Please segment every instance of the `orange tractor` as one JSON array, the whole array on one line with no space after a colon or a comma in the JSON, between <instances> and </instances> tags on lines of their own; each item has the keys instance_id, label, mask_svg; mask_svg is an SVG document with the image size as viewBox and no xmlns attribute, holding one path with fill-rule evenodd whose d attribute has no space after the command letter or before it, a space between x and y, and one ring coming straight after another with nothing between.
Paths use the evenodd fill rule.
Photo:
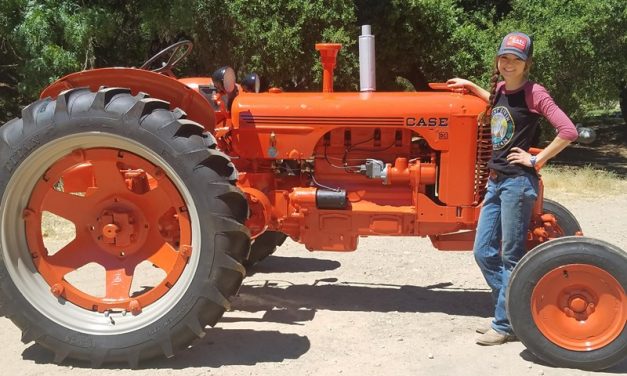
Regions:
<instances>
[{"instance_id":1,"label":"orange tractor","mask_svg":"<svg viewBox=\"0 0 627 376\"><path fill-rule=\"evenodd\" d=\"M34 341L53 352L55 363L67 358L89 361L94 367L106 362L126 362L135 368L139 361L184 349L219 320L240 287L247 267L271 254L288 236L309 250L355 251L360 236L428 236L439 250L470 250L489 172L486 165L491 153L491 132L477 120L486 104L468 93L448 91L444 84L432 84L428 92L375 92L373 56L369 33L363 34L361 92L334 92L333 71L340 44L318 44L324 70L322 93L286 93L276 87L259 94L259 79L253 73L237 84L234 70L225 66L209 77L175 78L172 69L192 48L190 41L179 42L163 50L139 68L109 68L84 71L65 76L42 91L41 99L23 109L22 117L0 126L0 302L3 313L21 329L23 343ZM529 252L513 273L508 294L511 321L518 337L539 357L558 366L601 369L620 362L627 354L626 252L604 242L583 237L578 222L567 209L539 196L528 235ZM59 245L50 239L50 231L69 227L68 240Z\"/></svg>"}]
</instances>

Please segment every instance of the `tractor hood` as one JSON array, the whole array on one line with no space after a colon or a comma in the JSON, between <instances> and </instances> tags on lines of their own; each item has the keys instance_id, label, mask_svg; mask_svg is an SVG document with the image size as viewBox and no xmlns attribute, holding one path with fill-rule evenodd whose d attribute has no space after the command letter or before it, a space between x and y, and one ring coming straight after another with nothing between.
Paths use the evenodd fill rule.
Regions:
<instances>
[{"instance_id":1,"label":"tractor hood","mask_svg":"<svg viewBox=\"0 0 627 376\"><path fill-rule=\"evenodd\" d=\"M299 144L297 156L304 157L312 155L315 143L326 133L335 128L377 128L382 127L409 128L420 134L437 149L443 150L448 148L448 142L439 134L444 130L456 127L463 127L465 123L476 124L477 115L485 109L485 103L475 96L447 91L432 91L428 92L372 92L350 93L333 92L327 93L242 93L234 100L231 112L236 146L239 155L260 158L286 158L294 153L290 145ZM274 142L271 136L274 132L282 147L268 148L263 146ZM270 152L277 149L276 155Z\"/></svg>"},{"instance_id":2,"label":"tractor hood","mask_svg":"<svg viewBox=\"0 0 627 376\"><path fill-rule=\"evenodd\" d=\"M392 126L407 127L430 126L446 126L453 116L477 116L485 107L485 103L476 97L457 93L435 92L378 92L344 93L339 92L325 93L286 93L240 94L233 103L232 118L235 128L240 128L261 125L279 126L283 125L336 126Z\"/></svg>"}]
</instances>

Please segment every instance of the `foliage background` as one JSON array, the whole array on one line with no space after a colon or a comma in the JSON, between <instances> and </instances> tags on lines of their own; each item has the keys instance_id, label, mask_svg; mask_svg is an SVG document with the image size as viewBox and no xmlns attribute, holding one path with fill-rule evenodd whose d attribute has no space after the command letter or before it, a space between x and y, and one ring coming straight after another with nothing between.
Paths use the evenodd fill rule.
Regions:
<instances>
[{"instance_id":1,"label":"foliage background","mask_svg":"<svg viewBox=\"0 0 627 376\"><path fill-rule=\"evenodd\" d=\"M138 0L134 1L112 0L0 0L0 123L19 115L20 108L34 100L45 86L61 76L78 70L109 66L138 66L150 56L170 44L182 39L190 39L196 44L193 53L177 70L178 75L208 75L221 65L233 66L240 77L251 71L259 72L267 85L279 86L287 90L320 90L321 70L314 44L321 41L343 43L336 73L335 90L357 90L359 82L357 40L361 24L371 24L376 38L378 91L424 89L428 82L442 81L454 76L467 77L486 86L497 47L503 35L510 31L519 30L531 34L535 41L534 62L531 78L545 85L564 109L575 118L587 110L615 106L627 75L627 11L625 0L501 0L269 0Z\"/></svg>"}]
</instances>

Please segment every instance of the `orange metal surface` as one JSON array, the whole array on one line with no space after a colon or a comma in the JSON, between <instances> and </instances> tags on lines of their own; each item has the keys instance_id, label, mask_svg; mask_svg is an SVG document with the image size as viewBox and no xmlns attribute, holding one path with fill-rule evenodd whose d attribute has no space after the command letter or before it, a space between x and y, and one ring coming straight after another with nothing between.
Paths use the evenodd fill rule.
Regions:
<instances>
[{"instance_id":1,"label":"orange metal surface","mask_svg":"<svg viewBox=\"0 0 627 376\"><path fill-rule=\"evenodd\" d=\"M477 117L486 105L481 100L473 96L454 93L428 92L386 93L381 92L347 93L335 92L331 93L241 93L233 102L232 115L234 142L238 155L249 158L286 158L292 149L297 150L302 157L310 157L318 140L330 130L342 128L372 128L409 130L426 139L435 150L451 152L460 147L471 159L475 159L473 144L476 140L476 127ZM269 136L272 131L277 132L277 155L268 154Z\"/></svg>"},{"instance_id":2,"label":"orange metal surface","mask_svg":"<svg viewBox=\"0 0 627 376\"><path fill-rule=\"evenodd\" d=\"M61 78L46 88L41 94L41 98L58 96L60 92L71 88L88 87L93 91L97 91L100 86L129 88L133 94L144 92L155 98L170 102L171 109L178 107L185 111L188 119L201 123L209 131L213 131L216 123L214 111L207 99L197 91L171 77L145 70L130 68L103 68L73 73Z\"/></svg>"},{"instance_id":3,"label":"orange metal surface","mask_svg":"<svg viewBox=\"0 0 627 376\"><path fill-rule=\"evenodd\" d=\"M557 345L566 349L576 351L590 351L600 349L614 341L623 332L627 319L627 298L624 290L620 283L608 272L595 266L586 264L570 264L554 269L542 277L535 286L531 298L531 309L533 318L538 328L545 337Z\"/></svg>"},{"instance_id":4,"label":"orange metal surface","mask_svg":"<svg viewBox=\"0 0 627 376\"><path fill-rule=\"evenodd\" d=\"M191 254L191 230L189 217L185 210L185 204L177 189L158 167L135 155L118 149L95 148L76 151L54 163L36 184L24 213L27 241L32 253L34 265L51 288L53 294L86 309L101 312L113 309L124 310L137 313L164 295L181 275ZM76 230L76 237L53 255L44 247L42 229L42 216L43 212L49 212L72 222ZM64 278L68 274L90 263L100 264L106 270L105 296L93 296L71 284ZM131 284L135 275L135 267L143 261L148 261L165 272L165 278L148 291L131 296ZM66 175L71 182L71 189L66 192L63 188ZM149 184L138 183L144 176L154 180ZM175 227L175 231L167 228L167 224Z\"/></svg>"},{"instance_id":5,"label":"orange metal surface","mask_svg":"<svg viewBox=\"0 0 627 376\"><path fill-rule=\"evenodd\" d=\"M272 209L272 205L266 195L257 189L250 187L244 187L242 188L249 204L249 217L245 224L250 230L252 239L257 237L266 230L271 220Z\"/></svg>"}]
</instances>

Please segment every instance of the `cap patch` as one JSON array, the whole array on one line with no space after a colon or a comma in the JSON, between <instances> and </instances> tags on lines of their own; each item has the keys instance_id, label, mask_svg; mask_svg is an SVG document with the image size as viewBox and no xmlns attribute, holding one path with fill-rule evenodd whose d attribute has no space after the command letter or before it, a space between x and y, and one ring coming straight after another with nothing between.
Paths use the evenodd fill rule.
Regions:
<instances>
[{"instance_id":1,"label":"cap patch","mask_svg":"<svg viewBox=\"0 0 627 376\"><path fill-rule=\"evenodd\" d=\"M524 52L526 50L527 44L527 40L524 38L516 35L512 35L507 38L506 42L505 47L512 47Z\"/></svg>"}]
</instances>

